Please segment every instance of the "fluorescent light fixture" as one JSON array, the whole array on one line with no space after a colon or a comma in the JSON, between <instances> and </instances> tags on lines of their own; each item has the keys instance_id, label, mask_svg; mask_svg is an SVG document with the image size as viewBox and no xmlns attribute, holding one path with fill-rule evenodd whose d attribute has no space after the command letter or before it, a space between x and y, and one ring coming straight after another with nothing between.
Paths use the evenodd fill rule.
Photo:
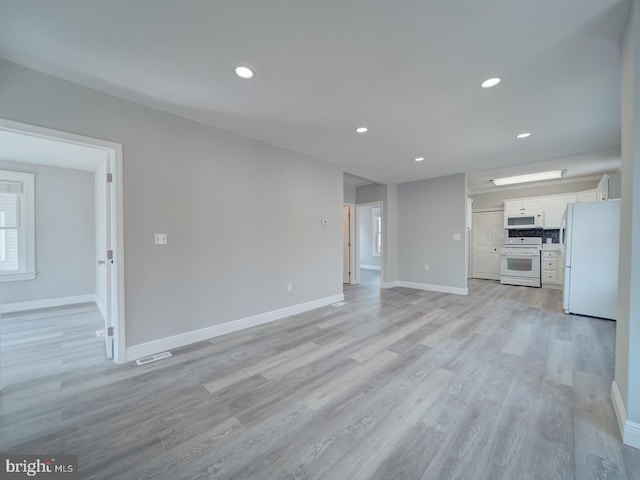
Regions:
<instances>
[{"instance_id":1,"label":"fluorescent light fixture","mask_svg":"<svg viewBox=\"0 0 640 480\"><path fill-rule=\"evenodd\" d=\"M425 158L423 157L417 157L413 160L416 162L421 162L425 160Z\"/></svg>"},{"instance_id":2,"label":"fluorescent light fixture","mask_svg":"<svg viewBox=\"0 0 640 480\"><path fill-rule=\"evenodd\" d=\"M368 132L368 128L363 126L361 127L356 128L356 133L363 134Z\"/></svg>"},{"instance_id":3,"label":"fluorescent light fixture","mask_svg":"<svg viewBox=\"0 0 640 480\"><path fill-rule=\"evenodd\" d=\"M495 186L501 186L522 183L546 180L561 178L564 172L563 170L554 170L556 171L551 171L508 177L493 179L492 181Z\"/></svg>"},{"instance_id":4,"label":"fluorescent light fixture","mask_svg":"<svg viewBox=\"0 0 640 480\"><path fill-rule=\"evenodd\" d=\"M252 69L249 68L245 66L239 66L235 68L235 74L239 77L243 79L252 79L255 75L255 74Z\"/></svg>"},{"instance_id":5,"label":"fluorescent light fixture","mask_svg":"<svg viewBox=\"0 0 640 480\"><path fill-rule=\"evenodd\" d=\"M481 88L490 88L496 86L502 82L502 79L499 77L494 77L486 80L481 83Z\"/></svg>"},{"instance_id":6,"label":"fluorescent light fixture","mask_svg":"<svg viewBox=\"0 0 640 480\"><path fill-rule=\"evenodd\" d=\"M530 137L532 134L529 132L524 132L517 135L516 136L517 139L524 139Z\"/></svg>"}]
</instances>

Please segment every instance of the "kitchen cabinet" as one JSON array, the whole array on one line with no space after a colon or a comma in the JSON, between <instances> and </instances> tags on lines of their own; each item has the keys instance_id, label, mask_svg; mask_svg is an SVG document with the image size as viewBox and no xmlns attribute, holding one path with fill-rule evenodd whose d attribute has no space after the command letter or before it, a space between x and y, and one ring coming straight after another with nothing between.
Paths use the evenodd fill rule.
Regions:
<instances>
[{"instance_id":1,"label":"kitchen cabinet","mask_svg":"<svg viewBox=\"0 0 640 480\"><path fill-rule=\"evenodd\" d=\"M609 191L609 185L610 179L609 175L605 174L599 182L596 188L596 201L604 201L609 200L610 196Z\"/></svg>"},{"instance_id":2,"label":"kitchen cabinet","mask_svg":"<svg viewBox=\"0 0 640 480\"><path fill-rule=\"evenodd\" d=\"M563 195L545 197L543 201L544 219L543 225L545 229L559 229L561 224L562 217L566 209L567 204L577 202L577 194L565 194Z\"/></svg>"},{"instance_id":3,"label":"kitchen cabinet","mask_svg":"<svg viewBox=\"0 0 640 480\"><path fill-rule=\"evenodd\" d=\"M505 218L514 217L521 215L542 215L542 227L545 229L559 229L562 217L566 208L569 203L582 202L593 202L601 200L608 196L608 181L604 177L599 184L598 189L589 190L580 192L515 199L508 199L504 200L504 214Z\"/></svg>"},{"instance_id":4,"label":"kitchen cabinet","mask_svg":"<svg viewBox=\"0 0 640 480\"><path fill-rule=\"evenodd\" d=\"M526 199L506 200L504 202L504 208L505 212L520 212L524 215L528 212L537 211L541 211L543 207L543 203L542 198L524 198Z\"/></svg>"},{"instance_id":5,"label":"kitchen cabinet","mask_svg":"<svg viewBox=\"0 0 640 480\"><path fill-rule=\"evenodd\" d=\"M564 282L564 264L562 254L557 250L542 250L542 266L541 270L542 282L542 287L549 288L561 289Z\"/></svg>"},{"instance_id":6,"label":"kitchen cabinet","mask_svg":"<svg viewBox=\"0 0 640 480\"><path fill-rule=\"evenodd\" d=\"M577 202L593 202L597 201L597 194L595 189L593 190L586 191L582 192L577 193Z\"/></svg>"}]
</instances>

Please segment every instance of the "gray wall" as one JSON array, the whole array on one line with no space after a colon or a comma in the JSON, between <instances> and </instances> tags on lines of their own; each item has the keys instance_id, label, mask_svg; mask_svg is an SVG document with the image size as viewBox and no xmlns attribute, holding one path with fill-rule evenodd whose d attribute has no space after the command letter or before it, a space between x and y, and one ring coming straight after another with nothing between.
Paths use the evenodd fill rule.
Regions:
<instances>
[{"instance_id":1,"label":"gray wall","mask_svg":"<svg viewBox=\"0 0 640 480\"><path fill-rule=\"evenodd\" d=\"M370 184L356 187L356 204L370 203L372 202L381 201L386 202L387 198L387 185L374 183L375 184Z\"/></svg>"},{"instance_id":2,"label":"gray wall","mask_svg":"<svg viewBox=\"0 0 640 480\"><path fill-rule=\"evenodd\" d=\"M343 192L343 199L344 203L355 204L356 202L356 187L351 185L344 185Z\"/></svg>"},{"instance_id":3,"label":"gray wall","mask_svg":"<svg viewBox=\"0 0 640 480\"><path fill-rule=\"evenodd\" d=\"M398 185L398 280L465 289L467 285L467 278L465 262L465 221L466 199L466 174L456 174L449 176L402 184ZM462 240L454 241L452 236L457 232ZM429 264L429 271L424 270L424 264Z\"/></svg>"},{"instance_id":4,"label":"gray wall","mask_svg":"<svg viewBox=\"0 0 640 480\"><path fill-rule=\"evenodd\" d=\"M373 220L372 215L374 206L362 206L358 208L358 216L357 214L359 230L358 229L359 237L360 265L376 266L380 266L380 261L381 257L372 255L373 241Z\"/></svg>"},{"instance_id":5,"label":"gray wall","mask_svg":"<svg viewBox=\"0 0 640 480\"><path fill-rule=\"evenodd\" d=\"M124 216L126 317L128 346L211 326L293 305L342 293L342 218L343 172L332 165L133 103L0 60L0 115L9 119L103 139L123 144L124 160ZM168 234L168 246L153 246L153 236L155 232ZM293 282L293 293L287 293L287 282ZM329 220L329 226L321 226L321 217Z\"/></svg>"},{"instance_id":6,"label":"gray wall","mask_svg":"<svg viewBox=\"0 0 640 480\"><path fill-rule=\"evenodd\" d=\"M473 199L473 210L499 208L503 208L504 199L508 199L549 195L578 192L582 191L595 189L599 180L590 180L577 182L513 189L507 189L494 192L469 194L469 197Z\"/></svg>"},{"instance_id":7,"label":"gray wall","mask_svg":"<svg viewBox=\"0 0 640 480\"><path fill-rule=\"evenodd\" d=\"M94 274L95 270L94 245L94 174L90 172L5 161L0 159L0 169L35 173L35 203L36 265L37 275L35 280L0 283L0 303L4 304L90 294L94 293Z\"/></svg>"},{"instance_id":8,"label":"gray wall","mask_svg":"<svg viewBox=\"0 0 640 480\"><path fill-rule=\"evenodd\" d=\"M636 1L631 4L628 20L621 41L621 51L622 69L621 73L622 141L622 164L621 227L619 274L618 306L616 332L616 352L615 381L618 386L627 411L629 421L640 423L640 353L640 265L640 96L640 2Z\"/></svg>"},{"instance_id":9,"label":"gray wall","mask_svg":"<svg viewBox=\"0 0 640 480\"><path fill-rule=\"evenodd\" d=\"M386 282L393 282L398 280L398 184L389 183L387 186L387 201L384 206L383 229L387 228L387 234L383 238L383 249L385 252L383 270L384 276L383 280Z\"/></svg>"}]
</instances>

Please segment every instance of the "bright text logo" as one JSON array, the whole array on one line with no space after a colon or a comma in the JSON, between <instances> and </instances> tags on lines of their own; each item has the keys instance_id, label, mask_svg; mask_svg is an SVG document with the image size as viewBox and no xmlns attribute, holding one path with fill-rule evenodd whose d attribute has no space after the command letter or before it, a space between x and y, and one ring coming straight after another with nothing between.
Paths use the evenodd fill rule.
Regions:
<instances>
[{"instance_id":1,"label":"bright text logo","mask_svg":"<svg viewBox=\"0 0 640 480\"><path fill-rule=\"evenodd\" d=\"M77 480L77 468L78 460L76 455L61 455L55 456L33 455L0 455L0 480L23 479L70 480Z\"/></svg>"}]
</instances>

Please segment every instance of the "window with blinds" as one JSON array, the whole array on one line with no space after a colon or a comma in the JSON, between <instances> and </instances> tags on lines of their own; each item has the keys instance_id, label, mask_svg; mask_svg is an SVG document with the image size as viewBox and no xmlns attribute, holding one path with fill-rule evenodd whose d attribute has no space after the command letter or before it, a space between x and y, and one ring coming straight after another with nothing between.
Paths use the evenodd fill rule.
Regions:
<instances>
[{"instance_id":1,"label":"window with blinds","mask_svg":"<svg viewBox=\"0 0 640 480\"><path fill-rule=\"evenodd\" d=\"M0 170L0 281L10 281L23 280L35 278L34 211L34 175L28 173L5 171Z\"/></svg>"}]
</instances>

